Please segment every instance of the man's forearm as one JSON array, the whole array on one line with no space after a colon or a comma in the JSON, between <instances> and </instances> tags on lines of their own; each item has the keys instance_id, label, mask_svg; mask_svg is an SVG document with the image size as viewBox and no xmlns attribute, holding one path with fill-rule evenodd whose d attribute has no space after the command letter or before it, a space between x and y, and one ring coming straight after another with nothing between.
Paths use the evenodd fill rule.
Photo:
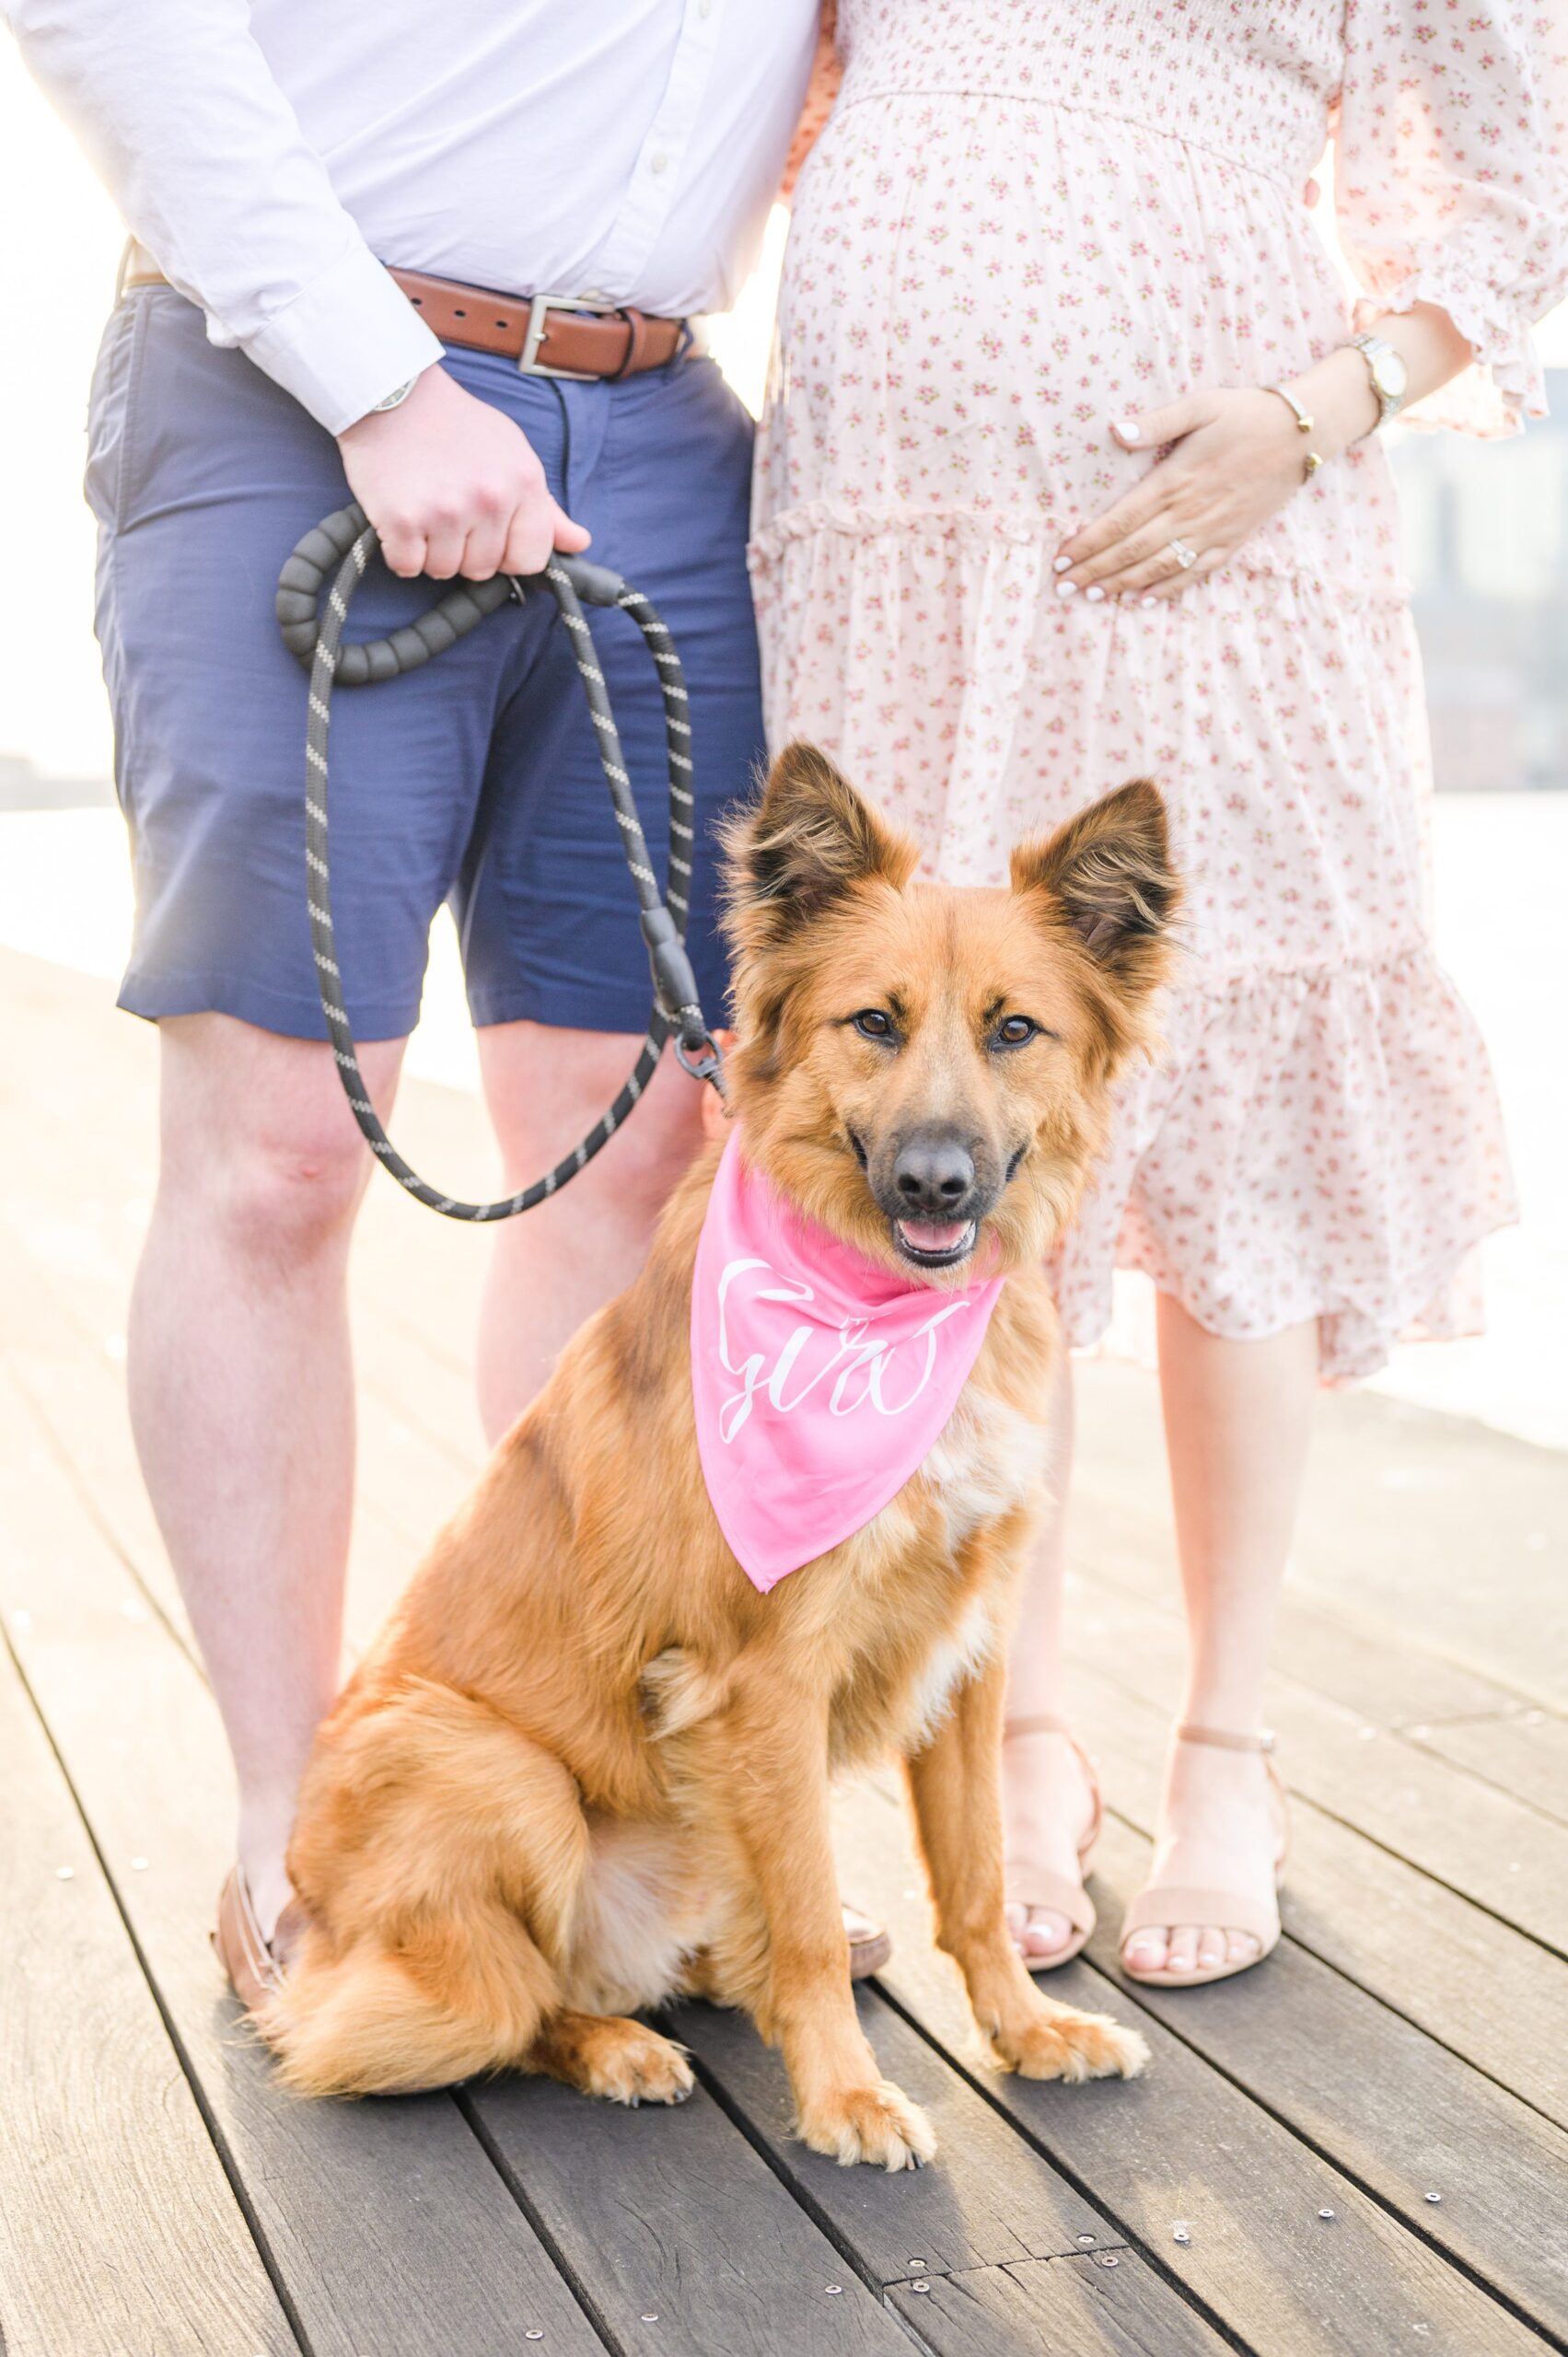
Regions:
<instances>
[{"instance_id":1,"label":"man's forearm","mask_svg":"<svg viewBox=\"0 0 1568 2357\"><path fill-rule=\"evenodd\" d=\"M173 284L203 308L215 341L242 349L334 434L354 422L392 389L440 357L440 345L364 244L254 39L240 0L1 0L29 70L75 132L127 223Z\"/></svg>"}]
</instances>

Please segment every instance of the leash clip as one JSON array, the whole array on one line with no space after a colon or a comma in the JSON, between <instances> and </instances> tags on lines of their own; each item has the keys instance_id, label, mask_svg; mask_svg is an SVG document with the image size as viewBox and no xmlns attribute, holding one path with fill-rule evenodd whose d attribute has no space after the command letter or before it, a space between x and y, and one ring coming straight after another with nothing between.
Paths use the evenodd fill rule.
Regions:
<instances>
[{"instance_id":1,"label":"leash clip","mask_svg":"<svg viewBox=\"0 0 1568 2357\"><path fill-rule=\"evenodd\" d=\"M711 1034L704 1029L700 1033L694 1051L690 1050L686 1039L678 1032L674 1038L673 1053L681 1069L696 1080L710 1083L723 1102L726 1093L723 1074L724 1061L723 1052Z\"/></svg>"}]
</instances>

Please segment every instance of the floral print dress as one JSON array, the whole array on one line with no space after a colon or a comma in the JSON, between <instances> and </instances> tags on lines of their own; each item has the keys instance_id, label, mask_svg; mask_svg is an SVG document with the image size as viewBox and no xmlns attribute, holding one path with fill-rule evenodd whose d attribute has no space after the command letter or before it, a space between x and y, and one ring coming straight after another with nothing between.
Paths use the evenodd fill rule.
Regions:
<instances>
[{"instance_id":1,"label":"floral print dress","mask_svg":"<svg viewBox=\"0 0 1568 2357\"><path fill-rule=\"evenodd\" d=\"M1498 435L1543 408L1528 327L1562 293L1568 266L1561 26L1488 0L841 0L842 95L798 183L760 456L752 559L771 738L813 737L923 847L925 873L959 885L1004 881L1009 847L1139 773L1162 784L1189 889L1181 976L1166 1009L1167 1053L1127 1084L1107 1163L1063 1254L1059 1295L1070 1340L1092 1342L1109 1323L1114 1267L1142 1269L1214 1333L1253 1339L1316 1316L1327 1379L1370 1373L1400 1335L1475 1330L1471 1248L1515 1212L1496 1095L1480 1036L1433 954L1426 879L1428 759L1419 661L1399 569L1395 498L1376 437L1319 471L1225 567L1155 608L1055 598L1051 561L1064 538L1111 503L1149 462L1111 441L1109 422L1205 385L1256 385L1295 376L1354 332L1341 278L1304 204L1304 186L1331 134L1341 232L1373 314L1429 300L1447 308L1481 363L1411 418Z\"/></svg>"}]
</instances>

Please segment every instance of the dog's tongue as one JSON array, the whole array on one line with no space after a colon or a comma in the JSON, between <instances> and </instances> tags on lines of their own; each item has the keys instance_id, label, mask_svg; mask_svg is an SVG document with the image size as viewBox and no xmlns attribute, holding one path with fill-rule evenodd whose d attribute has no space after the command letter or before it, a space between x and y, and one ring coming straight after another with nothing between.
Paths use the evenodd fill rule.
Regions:
<instances>
[{"instance_id":1,"label":"dog's tongue","mask_svg":"<svg viewBox=\"0 0 1568 2357\"><path fill-rule=\"evenodd\" d=\"M907 1220L900 1222L900 1230L906 1243L916 1250L930 1253L941 1253L954 1249L968 1235L970 1224L968 1220L944 1223L926 1223Z\"/></svg>"}]
</instances>

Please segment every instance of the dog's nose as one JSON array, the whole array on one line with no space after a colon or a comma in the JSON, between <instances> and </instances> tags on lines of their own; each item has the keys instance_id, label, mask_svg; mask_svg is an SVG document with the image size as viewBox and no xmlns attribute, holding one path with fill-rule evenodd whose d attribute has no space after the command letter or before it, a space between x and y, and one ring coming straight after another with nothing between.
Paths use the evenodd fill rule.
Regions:
<instances>
[{"instance_id":1,"label":"dog's nose","mask_svg":"<svg viewBox=\"0 0 1568 2357\"><path fill-rule=\"evenodd\" d=\"M970 1193L976 1180L973 1156L960 1138L949 1132L933 1132L912 1136L900 1150L894 1171L894 1186L911 1212L934 1217L952 1214Z\"/></svg>"}]
</instances>

